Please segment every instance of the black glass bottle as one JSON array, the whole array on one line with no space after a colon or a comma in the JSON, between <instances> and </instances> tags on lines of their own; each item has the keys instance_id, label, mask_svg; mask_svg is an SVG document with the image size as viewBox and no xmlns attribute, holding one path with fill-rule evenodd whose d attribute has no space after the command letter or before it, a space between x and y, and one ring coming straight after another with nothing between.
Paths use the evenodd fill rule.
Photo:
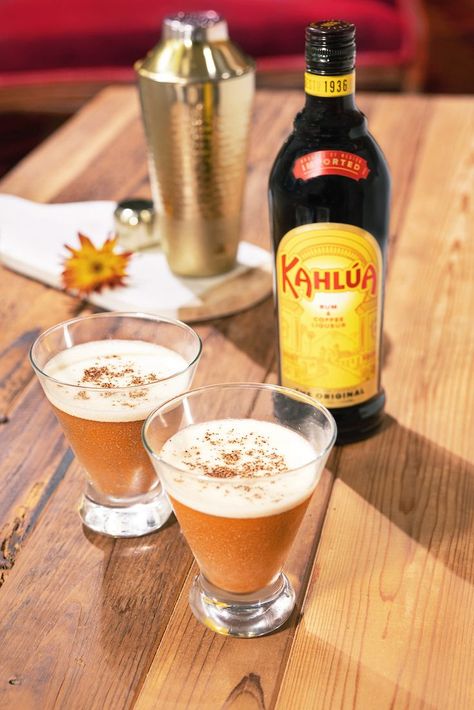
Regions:
<instances>
[{"instance_id":1,"label":"black glass bottle","mask_svg":"<svg viewBox=\"0 0 474 710\"><path fill-rule=\"evenodd\" d=\"M366 119L354 103L355 26L341 21L311 23L306 30L305 106L295 119L293 131L278 153L271 172L269 186L270 216L276 268L275 286L281 383L316 397L330 409L338 424L338 444L366 437L381 423L385 400L380 378L384 275L389 213L390 178L383 154L368 130Z\"/></svg>"}]
</instances>

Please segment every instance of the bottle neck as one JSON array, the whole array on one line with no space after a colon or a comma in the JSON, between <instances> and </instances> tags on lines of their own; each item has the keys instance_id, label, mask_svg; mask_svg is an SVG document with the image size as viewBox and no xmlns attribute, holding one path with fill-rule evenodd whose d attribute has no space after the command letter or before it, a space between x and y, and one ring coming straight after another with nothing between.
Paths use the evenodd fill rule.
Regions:
<instances>
[{"instance_id":1,"label":"bottle neck","mask_svg":"<svg viewBox=\"0 0 474 710\"><path fill-rule=\"evenodd\" d=\"M305 109L312 112L323 113L339 113L349 111L356 110L355 95L353 94L342 97L334 98L330 98L316 97L306 93Z\"/></svg>"},{"instance_id":2,"label":"bottle neck","mask_svg":"<svg viewBox=\"0 0 474 710\"><path fill-rule=\"evenodd\" d=\"M317 111L318 113L329 112L338 113L355 109L355 72L342 75L324 75L305 72L305 81L306 108L311 111Z\"/></svg>"}]
</instances>

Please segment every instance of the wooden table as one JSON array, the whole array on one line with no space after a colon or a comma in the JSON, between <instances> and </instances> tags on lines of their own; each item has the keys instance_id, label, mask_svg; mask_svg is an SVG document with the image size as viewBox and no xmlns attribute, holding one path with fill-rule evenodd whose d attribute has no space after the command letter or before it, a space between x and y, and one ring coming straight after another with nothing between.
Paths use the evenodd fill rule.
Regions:
<instances>
[{"instance_id":1,"label":"wooden table","mask_svg":"<svg viewBox=\"0 0 474 710\"><path fill-rule=\"evenodd\" d=\"M2 495L0 499L1 542L0 565L0 707L22 710L30 708L239 708L315 709L474 708L473 475L474 242L467 234L473 218L469 149L473 131L474 101L466 97L362 96L361 103L392 167L394 190L386 306L384 382L389 399L385 427L369 441L335 449L286 568L298 591L298 607L286 628L261 640L221 638L196 622L187 605L188 586L197 569L175 522L153 536L135 540L113 540L84 531L75 510L82 486L81 474L28 364L27 350L39 331L84 309L76 299L4 270L1 275L0 436ZM145 153L136 97L133 88L107 89L21 164L2 182L1 190L40 201L64 201L113 198L148 194ZM252 310L198 327L205 349L195 384L234 380L275 381L273 305L268 300ZM263 92L257 98L246 200L245 237L268 247L266 184L271 161L303 99L300 94Z\"/></svg>"}]
</instances>

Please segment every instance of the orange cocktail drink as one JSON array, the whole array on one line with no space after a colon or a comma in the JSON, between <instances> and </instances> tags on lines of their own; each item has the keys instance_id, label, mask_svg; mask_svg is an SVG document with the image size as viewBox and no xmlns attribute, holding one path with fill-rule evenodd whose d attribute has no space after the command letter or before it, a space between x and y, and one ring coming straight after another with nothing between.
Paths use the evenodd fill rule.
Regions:
<instances>
[{"instance_id":1,"label":"orange cocktail drink","mask_svg":"<svg viewBox=\"0 0 474 710\"><path fill-rule=\"evenodd\" d=\"M199 566L200 572L191 592L191 606L197 617L216 630L240 636L250 636L268 632L285 621L293 608L294 594L282 569L334 441L335 429L332 417L322 405L294 391L268 385L223 385L204 388L186 393L164 404L145 423L144 440L170 500L181 528Z\"/></svg>"},{"instance_id":2,"label":"orange cocktail drink","mask_svg":"<svg viewBox=\"0 0 474 710\"><path fill-rule=\"evenodd\" d=\"M176 321L138 314L105 313L72 320L54 327L40 336L32 347L30 359L70 445L85 472L87 488L79 511L85 525L98 532L115 536L136 536L158 529L170 515L171 508L141 442L141 430L144 420L155 407L167 399L186 390L191 381L201 350L199 337L187 326Z\"/></svg>"}]
</instances>

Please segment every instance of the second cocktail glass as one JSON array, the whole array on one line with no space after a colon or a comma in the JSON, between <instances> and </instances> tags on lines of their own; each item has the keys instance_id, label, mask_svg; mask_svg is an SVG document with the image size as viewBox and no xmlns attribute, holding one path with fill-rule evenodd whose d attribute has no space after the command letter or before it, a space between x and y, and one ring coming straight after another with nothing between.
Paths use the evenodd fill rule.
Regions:
<instances>
[{"instance_id":1,"label":"second cocktail glass","mask_svg":"<svg viewBox=\"0 0 474 710\"><path fill-rule=\"evenodd\" d=\"M143 430L144 442L171 502L183 533L192 550L200 569L190 593L190 605L195 616L214 631L235 636L248 637L266 634L282 625L292 612L295 599L293 589L282 569L335 439L336 427L331 414L312 398L289 389L265 384L232 384L208 386L182 394L161 405L146 421Z\"/></svg>"},{"instance_id":2,"label":"second cocktail glass","mask_svg":"<svg viewBox=\"0 0 474 710\"><path fill-rule=\"evenodd\" d=\"M97 532L117 537L131 537L143 535L158 529L165 523L171 512L171 507L141 442L141 427L148 414L164 401L186 390L190 385L201 351L201 341L193 330L181 322L139 313L103 313L70 320L47 330L33 344L30 355L32 365L74 452L85 470L87 487L80 506L80 515L85 525Z\"/></svg>"}]
</instances>

